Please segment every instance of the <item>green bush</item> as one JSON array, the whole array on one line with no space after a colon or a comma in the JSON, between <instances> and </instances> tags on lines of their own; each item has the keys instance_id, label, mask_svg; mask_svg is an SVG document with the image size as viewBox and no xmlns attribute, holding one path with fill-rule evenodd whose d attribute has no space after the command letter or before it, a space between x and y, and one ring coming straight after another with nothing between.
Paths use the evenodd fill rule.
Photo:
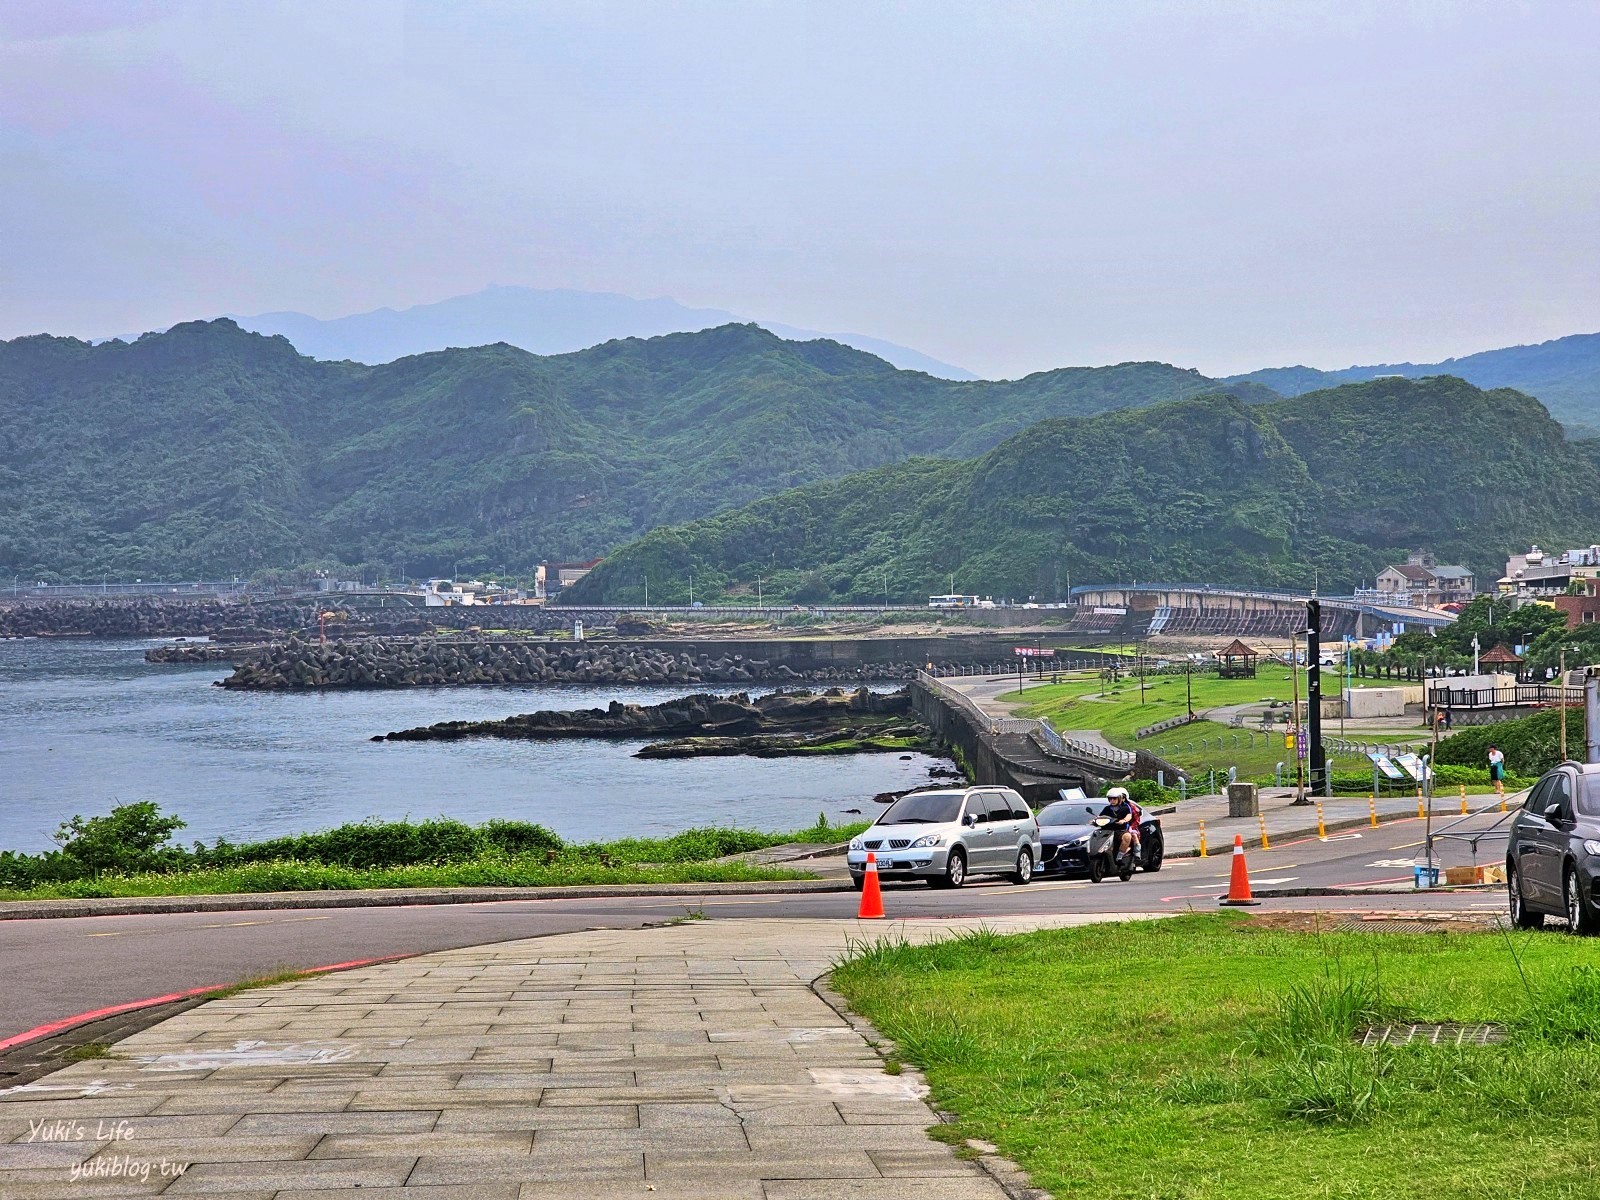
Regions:
<instances>
[{"instance_id":1,"label":"green bush","mask_svg":"<svg viewBox=\"0 0 1600 1200\"><path fill-rule=\"evenodd\" d=\"M53 839L60 847L63 856L81 865L85 874L96 876L106 872L127 872L157 869L172 858L171 835L186 824L180 818L162 814L155 802L144 801L115 807L109 815L85 818L77 814L60 826Z\"/></svg>"},{"instance_id":2,"label":"green bush","mask_svg":"<svg viewBox=\"0 0 1600 1200\"><path fill-rule=\"evenodd\" d=\"M1537 777L1557 764L1559 757L1560 709L1552 709L1525 718L1461 730L1440 741L1436 758L1437 764L1471 766L1486 769L1488 748L1494 745L1505 754L1507 771L1522 776ZM1568 754L1582 753L1584 735L1582 707L1566 709Z\"/></svg>"}]
</instances>

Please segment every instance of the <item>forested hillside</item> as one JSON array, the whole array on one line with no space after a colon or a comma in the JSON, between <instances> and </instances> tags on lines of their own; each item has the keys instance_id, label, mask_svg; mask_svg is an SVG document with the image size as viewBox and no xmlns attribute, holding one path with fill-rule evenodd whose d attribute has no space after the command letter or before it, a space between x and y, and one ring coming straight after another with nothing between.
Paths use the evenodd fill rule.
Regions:
<instances>
[{"instance_id":1,"label":"forested hillside","mask_svg":"<svg viewBox=\"0 0 1600 1200\"><path fill-rule=\"evenodd\" d=\"M1512 391L1484 392L1454 377L1357 384L1262 406L1219 395L1085 418L1047 420L970 461L916 461L793 491L686 526L658 530L612 556L571 594L581 602L635 599L648 576L653 599L680 600L692 575L700 599L745 593L759 573L765 595L812 602L916 598L951 586L958 592L1055 599L1069 582L1167 580L1308 587L1317 571L1324 590L1349 589L1410 548L1426 546L1496 578L1508 550L1534 539L1548 545L1589 544L1600 527L1600 476L1592 443L1569 443L1540 404Z\"/></svg>"},{"instance_id":2,"label":"forested hillside","mask_svg":"<svg viewBox=\"0 0 1600 1200\"><path fill-rule=\"evenodd\" d=\"M377 366L306 359L281 337L263 337L222 320L187 324L125 344L38 336L0 344L0 573L47 580L213 575L319 562L365 565L369 573L440 573L528 568L540 560L597 556L661 524L686 522L793 487L926 455L977 455L1042 418L1152 404L1211 391L1220 386L1197 373L1155 363L1057 370L1010 382L955 382L903 370L835 342L788 342L754 326L729 325L696 333L617 341L572 354L542 357L504 345L441 351ZM1247 382L1239 393L1268 400L1273 393Z\"/></svg>"}]
</instances>

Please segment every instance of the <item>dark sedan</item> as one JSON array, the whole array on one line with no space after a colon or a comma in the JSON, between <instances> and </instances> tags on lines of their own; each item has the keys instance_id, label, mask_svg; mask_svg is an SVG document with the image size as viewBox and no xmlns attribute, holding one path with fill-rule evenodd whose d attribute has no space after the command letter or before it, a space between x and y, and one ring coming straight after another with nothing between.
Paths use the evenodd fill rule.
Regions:
<instances>
[{"instance_id":1,"label":"dark sedan","mask_svg":"<svg viewBox=\"0 0 1600 1200\"><path fill-rule=\"evenodd\" d=\"M1093 823L1105 807L1104 801L1087 802L1063 800L1047 805L1036 814L1040 830L1041 857L1036 874L1089 875L1089 850L1095 827ZM1140 867L1146 871L1159 871L1164 857L1164 843L1160 820L1145 813L1140 824Z\"/></svg>"},{"instance_id":2,"label":"dark sedan","mask_svg":"<svg viewBox=\"0 0 1600 1200\"><path fill-rule=\"evenodd\" d=\"M1566 762L1544 775L1530 791L1521 809L1514 816L1509 829L1506 871L1510 916L1517 927L1534 928L1543 925L1547 914L1566 919L1573 933L1588 935L1600 928L1596 881L1600 873L1600 765Z\"/></svg>"}]
</instances>

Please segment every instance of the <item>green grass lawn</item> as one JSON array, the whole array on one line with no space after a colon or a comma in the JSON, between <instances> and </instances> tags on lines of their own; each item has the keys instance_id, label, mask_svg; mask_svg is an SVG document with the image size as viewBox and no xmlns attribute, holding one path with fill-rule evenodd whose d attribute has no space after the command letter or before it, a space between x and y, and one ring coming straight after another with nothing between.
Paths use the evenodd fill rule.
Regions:
<instances>
[{"instance_id":1,"label":"green grass lawn","mask_svg":"<svg viewBox=\"0 0 1600 1200\"><path fill-rule=\"evenodd\" d=\"M882 943L862 948L834 972L834 985L896 1045L895 1054L925 1070L937 1104L957 1118L935 1136L992 1141L1054 1195L1157 1200L1383 1200L1408 1197L1577 1199L1598 1194L1600 1140L1593 1098L1600 1083L1600 981L1595 944L1556 933L1285 933L1236 914L1210 914L1004 937L984 932L929 946ZM1508 1044L1477 1048L1362 1049L1350 1036L1360 1027L1384 1020L1497 1021L1512 1027Z\"/></svg>"},{"instance_id":2,"label":"green grass lawn","mask_svg":"<svg viewBox=\"0 0 1600 1200\"><path fill-rule=\"evenodd\" d=\"M1018 716L1046 718L1057 730L1094 729L1114 744L1128 749L1150 749L1193 774L1236 766L1242 779L1271 777L1278 762L1283 760L1290 775L1295 763L1280 728L1268 734L1258 729L1237 729L1220 722L1199 721L1139 741L1134 735L1137 730L1186 713L1186 678L1168 675L1147 677L1142 698L1138 679L1125 678L1114 684L1102 682L1097 674L1085 673L1067 677L1063 682L1026 688L1019 696ZM1199 674L1190 677L1194 711L1275 699L1291 703L1293 687L1287 668L1263 667L1255 680L1226 680ZM1334 760L1337 771L1370 769L1365 757L1341 754ZM1379 686L1387 681L1355 679L1354 686ZM1335 694L1342 682L1325 678L1329 694ZM1202 739L1212 740L1210 748L1200 748ZM1184 743L1194 743L1194 750L1183 750ZM1299 681L1303 704L1305 680ZM1324 734L1334 732L1328 722Z\"/></svg>"}]
</instances>

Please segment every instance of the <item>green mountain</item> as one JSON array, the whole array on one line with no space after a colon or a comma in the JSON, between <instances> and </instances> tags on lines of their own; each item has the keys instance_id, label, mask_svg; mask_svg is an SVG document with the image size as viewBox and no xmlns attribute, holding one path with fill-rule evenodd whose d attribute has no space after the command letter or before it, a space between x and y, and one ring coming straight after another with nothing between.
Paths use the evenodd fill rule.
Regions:
<instances>
[{"instance_id":1,"label":"green mountain","mask_svg":"<svg viewBox=\"0 0 1600 1200\"><path fill-rule=\"evenodd\" d=\"M1492 350L1430 364L1405 363L1356 366L1330 372L1302 366L1264 369L1229 378L1228 383L1254 382L1289 397L1346 383L1367 381L1389 376L1416 378L1451 374L1483 388L1513 388L1539 399L1553 415L1577 434L1592 436L1600 429L1600 334L1578 334L1541 343Z\"/></svg>"},{"instance_id":2,"label":"green mountain","mask_svg":"<svg viewBox=\"0 0 1600 1200\"><path fill-rule=\"evenodd\" d=\"M1309 587L1316 571L1325 590L1355 586L1406 550L1426 545L1448 560L1463 560L1487 578L1498 577L1506 551L1534 539L1550 545L1590 543L1600 514L1600 471L1594 443L1571 443L1539 403L1514 391L1482 391L1459 379L1439 377L1351 385L1262 406L1219 394L1089 417L1049 419L970 461L920 459L802 488L686 525L659 529L613 555L568 595L575 603L636 600L648 576L652 598L682 600L692 574L697 599L747 594L760 574L764 595L807 602L915 598L953 591L1055 600L1071 581L1164 580Z\"/></svg>"},{"instance_id":3,"label":"green mountain","mask_svg":"<svg viewBox=\"0 0 1600 1200\"><path fill-rule=\"evenodd\" d=\"M539 561L597 556L660 525L690 521L788 489L926 455L973 456L1045 418L1152 404L1205 393L1221 386L1199 374L1154 362L1051 371L1008 382L950 381L895 367L832 341L791 342L749 324L609 343L572 354L537 356L503 344L423 354L378 366L304 358L283 338L246 333L228 319L186 324L124 344L38 336L0 343L0 571L37 579L218 575L329 560L410 575L526 568ZM1274 394L1248 381L1233 390L1258 401Z\"/></svg>"}]
</instances>

